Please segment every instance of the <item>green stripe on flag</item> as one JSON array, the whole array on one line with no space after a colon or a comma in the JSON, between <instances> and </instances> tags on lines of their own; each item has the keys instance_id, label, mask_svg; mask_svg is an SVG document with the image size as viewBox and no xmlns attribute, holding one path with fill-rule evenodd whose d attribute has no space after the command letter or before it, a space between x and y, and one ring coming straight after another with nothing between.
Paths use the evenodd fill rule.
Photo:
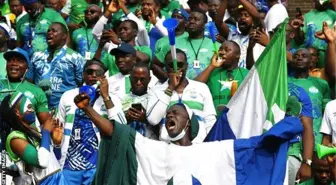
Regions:
<instances>
[{"instance_id":1,"label":"green stripe on flag","mask_svg":"<svg viewBox=\"0 0 336 185\"><path fill-rule=\"evenodd\" d=\"M67 115L66 116L66 123L68 123L73 124L74 120L74 114L69 114Z\"/></svg>"},{"instance_id":2,"label":"green stripe on flag","mask_svg":"<svg viewBox=\"0 0 336 185\"><path fill-rule=\"evenodd\" d=\"M286 104L288 96L287 75L286 42L286 25L289 23L287 18L281 25L269 44L267 46L262 54L257 61L255 65L256 69L257 69L260 81L268 108L267 116L267 120L274 124L274 116L272 110L272 106L277 105L282 111L286 112Z\"/></svg>"}]
</instances>

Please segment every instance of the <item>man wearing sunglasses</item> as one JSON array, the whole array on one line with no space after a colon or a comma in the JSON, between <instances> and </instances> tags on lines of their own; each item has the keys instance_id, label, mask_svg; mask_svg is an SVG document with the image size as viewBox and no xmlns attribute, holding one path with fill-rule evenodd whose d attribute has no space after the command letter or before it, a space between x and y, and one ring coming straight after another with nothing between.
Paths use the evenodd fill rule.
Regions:
<instances>
[{"instance_id":1,"label":"man wearing sunglasses","mask_svg":"<svg viewBox=\"0 0 336 185\"><path fill-rule=\"evenodd\" d=\"M127 43L122 43L119 47L111 50L110 54L115 56L116 60L116 65L118 68L120 72L112 76L108 79L110 86L111 84L110 90L112 93L116 95L122 100L124 99L124 96L131 93L131 87L130 74L132 69L136 63L136 52L135 48L131 45ZM153 75L151 75L152 77L149 83L148 87L152 87L156 84L157 80Z\"/></svg>"},{"instance_id":2,"label":"man wearing sunglasses","mask_svg":"<svg viewBox=\"0 0 336 185\"><path fill-rule=\"evenodd\" d=\"M64 125L64 137L61 147L61 154L58 159L63 169L63 173L68 185L90 185L96 170L98 148L100 140L100 135L97 128L93 124L91 120L75 105L73 99L78 93L90 91L93 98L91 99L90 104L98 113L101 116L109 118L113 115L118 118L124 118L124 116L120 105L113 103L117 98L109 94L108 89L108 83L104 76L106 69L100 61L94 60L88 60L84 66L83 77L84 85L81 87L69 90L64 93L60 101L57 117ZM126 122L123 120L117 120L121 123ZM101 82L97 88L97 82Z\"/></svg>"},{"instance_id":3,"label":"man wearing sunglasses","mask_svg":"<svg viewBox=\"0 0 336 185\"><path fill-rule=\"evenodd\" d=\"M177 57L177 71L174 71L174 65L170 50L167 54L165 58L166 68L169 78L164 84L155 86L152 91L149 91L147 109L147 118L150 124L155 125L159 124L166 115L166 110L172 105L178 103L183 103L189 106L189 107L196 115L200 120L204 121L205 124L204 127L207 134L211 129L216 120L216 113L210 91L206 84L195 81L188 78L186 76L188 66L186 54L180 49L176 49ZM163 140L167 139L167 135L162 135L160 136Z\"/></svg>"},{"instance_id":4,"label":"man wearing sunglasses","mask_svg":"<svg viewBox=\"0 0 336 185\"><path fill-rule=\"evenodd\" d=\"M97 22L102 13L100 7L97 5L91 4L85 11L85 20L84 24L85 26L79 29L75 30L72 34L72 38L73 48L79 53L87 60L88 60L92 59L98 47L98 44L94 37L92 33L92 30L94 26Z\"/></svg>"}]
</instances>

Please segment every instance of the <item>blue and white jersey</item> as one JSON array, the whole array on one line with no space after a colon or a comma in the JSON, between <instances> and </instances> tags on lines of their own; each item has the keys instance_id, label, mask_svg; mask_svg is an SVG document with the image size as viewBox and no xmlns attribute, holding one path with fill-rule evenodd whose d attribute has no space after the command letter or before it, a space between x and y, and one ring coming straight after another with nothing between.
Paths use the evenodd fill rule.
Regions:
<instances>
[{"instance_id":1,"label":"blue and white jersey","mask_svg":"<svg viewBox=\"0 0 336 185\"><path fill-rule=\"evenodd\" d=\"M71 136L67 156L65 162L64 169L75 170L86 170L96 168L97 161L98 157L98 148L99 144L97 136L95 131L92 125L92 122L86 114L81 110L77 109L75 113L74 123Z\"/></svg>"},{"instance_id":2,"label":"blue and white jersey","mask_svg":"<svg viewBox=\"0 0 336 185\"><path fill-rule=\"evenodd\" d=\"M65 91L76 88L80 84L82 83L82 78L83 66L85 62L84 58L79 54L71 49L63 46L59 51L55 52L53 58L50 62L48 61L49 53L48 51L41 52L37 52L33 55L26 78L33 80L36 85L43 86L47 86L52 92L51 96L47 98L49 103L49 108L54 108L58 106L61 96Z\"/></svg>"}]
</instances>

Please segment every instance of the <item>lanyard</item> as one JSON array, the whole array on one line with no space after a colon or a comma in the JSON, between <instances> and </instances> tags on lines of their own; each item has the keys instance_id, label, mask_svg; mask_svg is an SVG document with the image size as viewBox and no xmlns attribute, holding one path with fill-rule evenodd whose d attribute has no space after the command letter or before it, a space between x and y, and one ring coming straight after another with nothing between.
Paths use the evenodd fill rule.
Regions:
<instances>
[{"instance_id":1,"label":"lanyard","mask_svg":"<svg viewBox=\"0 0 336 185\"><path fill-rule=\"evenodd\" d=\"M197 54L190 39L188 37L188 40L195 55L195 59L198 60L198 55L201 48L204 40L205 38L204 36L199 47L197 51Z\"/></svg>"},{"instance_id":2,"label":"lanyard","mask_svg":"<svg viewBox=\"0 0 336 185\"><path fill-rule=\"evenodd\" d=\"M87 45L88 51L90 51L90 47L92 44L94 37L93 39L93 35L92 37L90 42L89 43L88 29L87 27L86 29L86 33Z\"/></svg>"}]
</instances>

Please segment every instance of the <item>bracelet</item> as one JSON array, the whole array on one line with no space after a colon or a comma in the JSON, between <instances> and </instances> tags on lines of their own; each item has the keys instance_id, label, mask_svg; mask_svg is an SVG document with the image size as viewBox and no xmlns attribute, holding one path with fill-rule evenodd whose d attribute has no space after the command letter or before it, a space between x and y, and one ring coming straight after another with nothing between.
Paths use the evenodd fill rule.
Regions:
<instances>
[{"instance_id":1,"label":"bracelet","mask_svg":"<svg viewBox=\"0 0 336 185\"><path fill-rule=\"evenodd\" d=\"M167 88L165 91L165 94L169 96L173 96L171 95L173 94L171 90Z\"/></svg>"}]
</instances>

